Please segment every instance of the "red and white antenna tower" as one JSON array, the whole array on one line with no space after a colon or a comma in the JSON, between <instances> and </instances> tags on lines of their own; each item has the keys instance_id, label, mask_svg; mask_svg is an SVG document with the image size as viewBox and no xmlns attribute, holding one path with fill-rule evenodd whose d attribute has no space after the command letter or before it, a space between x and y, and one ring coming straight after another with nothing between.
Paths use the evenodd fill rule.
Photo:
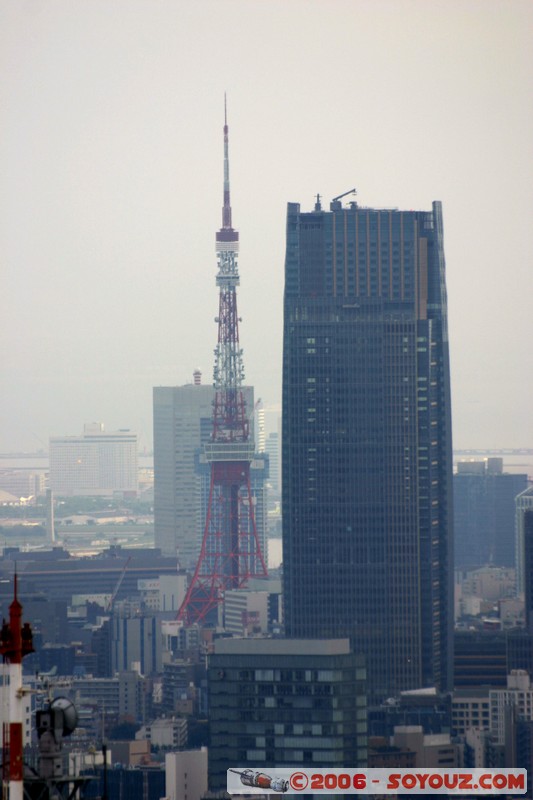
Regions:
<instances>
[{"instance_id":1,"label":"red and white antenna tower","mask_svg":"<svg viewBox=\"0 0 533 800\"><path fill-rule=\"evenodd\" d=\"M22 608L17 595L18 578L15 572L14 581L14 596L9 608L9 621L4 620L0 632L0 652L5 666L3 677L4 691L8 690L8 707L6 718L2 720L2 739L3 797L8 792L9 800L23 800L24 793L23 780L23 728L25 713L24 693L22 682L22 659L33 652L32 632L29 623L22 624Z\"/></svg>"},{"instance_id":2,"label":"red and white antenna tower","mask_svg":"<svg viewBox=\"0 0 533 800\"><path fill-rule=\"evenodd\" d=\"M192 579L177 618L187 624L202 623L206 617L221 601L226 590L244 587L252 576L265 577L267 572L258 537L250 477L250 468L254 453L254 442L250 439L249 424L243 387L244 370L239 338L236 288L239 284L238 262L239 234L232 226L230 194L227 114L225 101L224 141L224 182L222 218L222 227L216 234L216 248L218 264L216 283L219 289L218 340L215 351L214 382L213 427L210 440L205 446L205 454L210 467L210 485L206 518L200 556Z\"/></svg>"}]
</instances>

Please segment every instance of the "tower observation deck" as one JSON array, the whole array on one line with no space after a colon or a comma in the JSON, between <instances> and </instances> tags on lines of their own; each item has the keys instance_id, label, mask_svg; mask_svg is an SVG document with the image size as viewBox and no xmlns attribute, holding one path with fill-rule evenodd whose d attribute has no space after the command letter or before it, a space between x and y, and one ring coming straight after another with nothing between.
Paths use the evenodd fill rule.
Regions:
<instances>
[{"instance_id":1,"label":"tower observation deck","mask_svg":"<svg viewBox=\"0 0 533 800\"><path fill-rule=\"evenodd\" d=\"M210 481L207 511L200 555L184 601L178 613L178 619L187 624L210 622L211 614L223 598L225 590L245 587L250 577L266 577L267 571L258 538L250 476L250 468L255 448L250 436L249 419L243 388L244 373L243 354L239 341L239 321L237 305L239 233L233 228L230 195L228 131L227 115L225 103L224 138L224 170L222 227L216 234L217 269L216 284L219 290L218 333L217 345L215 349L213 423L211 438L205 446L205 455L210 467Z\"/></svg>"}]
</instances>

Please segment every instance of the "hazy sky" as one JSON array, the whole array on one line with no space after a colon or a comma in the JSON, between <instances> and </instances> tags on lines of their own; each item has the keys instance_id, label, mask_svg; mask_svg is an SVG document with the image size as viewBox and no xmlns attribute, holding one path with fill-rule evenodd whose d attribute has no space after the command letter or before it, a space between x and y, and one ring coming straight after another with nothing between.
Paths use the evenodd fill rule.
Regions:
<instances>
[{"instance_id":1,"label":"hazy sky","mask_svg":"<svg viewBox=\"0 0 533 800\"><path fill-rule=\"evenodd\" d=\"M360 205L429 209L434 199L443 200L451 338L454 444L460 447L533 446L532 366L533 275L533 2L527 0L67 0L0 0L0 322L0 452L47 447L49 435L77 434L86 421L103 420L108 429L133 428L148 448L152 439L152 386L188 383L196 366L211 383L217 312L215 232L221 225L223 95L228 92L233 220L241 235L239 308L247 380L272 411L280 405L283 271L286 203L293 200L309 210L318 191L326 201L356 185Z\"/></svg>"}]
</instances>

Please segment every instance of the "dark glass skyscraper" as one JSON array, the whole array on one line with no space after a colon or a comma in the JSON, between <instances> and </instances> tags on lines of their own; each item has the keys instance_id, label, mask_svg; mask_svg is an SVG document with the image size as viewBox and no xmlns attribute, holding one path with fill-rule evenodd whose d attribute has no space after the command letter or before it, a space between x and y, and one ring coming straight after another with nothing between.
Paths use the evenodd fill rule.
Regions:
<instances>
[{"instance_id":1,"label":"dark glass skyscraper","mask_svg":"<svg viewBox=\"0 0 533 800\"><path fill-rule=\"evenodd\" d=\"M515 535L516 497L528 488L528 474L503 473L503 460L499 458L490 458L485 461L460 461L457 466L458 470L453 479L454 493L454 525L455 543L454 552L456 568L465 569L487 565L512 567L523 562L516 550Z\"/></svg>"},{"instance_id":2,"label":"dark glass skyscraper","mask_svg":"<svg viewBox=\"0 0 533 800\"><path fill-rule=\"evenodd\" d=\"M290 637L323 637L350 636L355 649L366 653L370 691L376 696L387 696L404 689L434 685L443 690L451 685L452 627L452 467L448 336L441 203L435 202L431 211L404 211L361 208L354 202L347 209L335 200L326 213L317 201L314 212L302 213L298 204L288 205L284 319L283 394L283 560L286 628Z\"/></svg>"}]
</instances>

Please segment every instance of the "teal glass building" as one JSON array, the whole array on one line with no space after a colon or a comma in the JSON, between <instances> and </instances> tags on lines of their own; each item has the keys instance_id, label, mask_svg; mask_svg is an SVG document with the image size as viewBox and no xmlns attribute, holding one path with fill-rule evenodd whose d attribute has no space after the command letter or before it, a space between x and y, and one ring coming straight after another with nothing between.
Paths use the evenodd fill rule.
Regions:
<instances>
[{"instance_id":1,"label":"teal glass building","mask_svg":"<svg viewBox=\"0 0 533 800\"><path fill-rule=\"evenodd\" d=\"M441 203L435 201L430 212L361 208L354 202L345 207L335 200L326 212L318 201L313 212L301 212L299 204L288 204L284 310L282 463L283 467L283 569L286 634L292 637L350 637L354 649L366 655L369 697L377 699L422 686L451 687L453 609L452 604L452 464L448 335Z\"/></svg>"},{"instance_id":2,"label":"teal glass building","mask_svg":"<svg viewBox=\"0 0 533 800\"><path fill-rule=\"evenodd\" d=\"M228 769L248 767L272 774L276 768L301 766L334 768L367 766L367 750L366 675L363 658L350 651L349 641L340 639L327 641L256 638L216 638L208 663L209 718L210 739L208 760L210 789L217 792L226 788Z\"/></svg>"}]
</instances>

